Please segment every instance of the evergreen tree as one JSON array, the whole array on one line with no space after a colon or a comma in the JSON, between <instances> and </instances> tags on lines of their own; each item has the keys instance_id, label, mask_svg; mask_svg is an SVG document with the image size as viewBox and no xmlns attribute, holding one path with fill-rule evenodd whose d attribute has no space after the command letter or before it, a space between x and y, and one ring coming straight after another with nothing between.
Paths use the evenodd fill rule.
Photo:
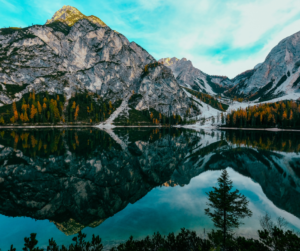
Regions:
<instances>
[{"instance_id":1,"label":"evergreen tree","mask_svg":"<svg viewBox=\"0 0 300 251\"><path fill-rule=\"evenodd\" d=\"M216 227L222 230L223 240L223 250L226 250L226 238L233 228L238 228L241 223L239 219L252 216L252 212L248 208L248 204L249 202L245 196L240 194L238 190L231 192L233 186L228 174L226 170L224 170L221 175L218 179L219 188L213 187L213 191L207 193L209 201L207 204L210 208L205 209L205 214L209 216L213 220L215 227ZM215 210L211 212L211 208Z\"/></svg>"}]
</instances>

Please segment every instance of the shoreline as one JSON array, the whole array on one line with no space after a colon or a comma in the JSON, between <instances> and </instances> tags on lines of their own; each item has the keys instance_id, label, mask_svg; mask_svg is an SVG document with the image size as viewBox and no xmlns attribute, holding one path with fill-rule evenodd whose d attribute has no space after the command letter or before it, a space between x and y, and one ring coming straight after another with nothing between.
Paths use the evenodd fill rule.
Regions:
<instances>
[{"instance_id":1,"label":"shoreline","mask_svg":"<svg viewBox=\"0 0 300 251\"><path fill-rule=\"evenodd\" d=\"M28 128L32 129L39 128L69 128L73 127L78 128L85 127L89 128L87 127L95 127L92 125L80 125L82 126L76 125L57 125L53 126L49 125L50 126L0 126L0 130L2 127L3 129L14 128L24 129Z\"/></svg>"},{"instance_id":2,"label":"shoreline","mask_svg":"<svg viewBox=\"0 0 300 251\"><path fill-rule=\"evenodd\" d=\"M204 127L189 125L176 125L168 127L160 126L156 125L150 126L139 126L135 125L131 126L123 126L107 125L105 126L93 125L48 125L46 126L0 126L0 129L31 129L52 128L93 128L104 129L125 128L172 128L170 127L179 128L191 129L198 130L196 129L211 130L233 130L264 131L274 131L272 132L287 131L300 132L300 129L291 129L269 128L249 128L227 127L220 127L216 126L208 127Z\"/></svg>"},{"instance_id":3,"label":"shoreline","mask_svg":"<svg viewBox=\"0 0 300 251\"><path fill-rule=\"evenodd\" d=\"M229 127L216 127L216 129L223 130L223 129L226 130L248 130L265 131L271 131L275 132L280 131L293 131L300 132L300 129L288 129L272 128L245 128Z\"/></svg>"},{"instance_id":4,"label":"shoreline","mask_svg":"<svg viewBox=\"0 0 300 251\"><path fill-rule=\"evenodd\" d=\"M170 127L158 126L154 126L156 125L150 126L121 126L109 125L105 126L93 125L51 125L47 126L0 126L0 129L12 129L16 128L21 129L27 129L27 128L31 129L46 128L93 128L104 129L123 128L133 127L142 128L154 128L152 127L159 128L168 128Z\"/></svg>"}]
</instances>

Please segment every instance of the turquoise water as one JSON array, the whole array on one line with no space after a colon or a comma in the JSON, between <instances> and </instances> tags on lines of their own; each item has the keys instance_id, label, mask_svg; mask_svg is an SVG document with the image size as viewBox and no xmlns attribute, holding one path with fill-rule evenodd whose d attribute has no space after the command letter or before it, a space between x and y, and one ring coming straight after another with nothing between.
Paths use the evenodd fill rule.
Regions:
<instances>
[{"instance_id":1,"label":"turquoise water","mask_svg":"<svg viewBox=\"0 0 300 251\"><path fill-rule=\"evenodd\" d=\"M107 247L128 239L131 234L135 238L144 237L158 231L163 234L180 231L182 227L197 231L201 235L213 228L212 222L204 215L207 199L206 192L216 185L222 169L227 169L235 187L249 199L253 217L243 220L244 224L236 232L242 235L255 237L261 216L268 212L274 219L279 216L284 217L292 229L300 230L299 183L300 158L298 154L299 133L279 133L202 131L142 129L126 130L118 129L108 133L98 130L58 130L8 131L0 132L0 182L1 193L0 212L0 250L8 250L11 244L21 251L24 238L34 231L37 235L40 247L45 247L52 236L60 244L70 244L74 235L81 229L90 237L94 234L100 236Z\"/></svg>"}]
</instances>

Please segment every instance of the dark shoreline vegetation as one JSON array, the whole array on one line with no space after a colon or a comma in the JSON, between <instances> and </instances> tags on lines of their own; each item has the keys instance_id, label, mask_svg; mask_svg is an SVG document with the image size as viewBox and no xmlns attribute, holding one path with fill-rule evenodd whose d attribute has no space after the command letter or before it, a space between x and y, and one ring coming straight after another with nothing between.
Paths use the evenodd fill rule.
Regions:
<instances>
[{"instance_id":1,"label":"dark shoreline vegetation","mask_svg":"<svg viewBox=\"0 0 300 251\"><path fill-rule=\"evenodd\" d=\"M191 231L183 228L180 233L177 234L171 233L166 236L163 236L159 233L154 233L152 237L147 236L145 239L135 240L131 237L127 241L109 249L111 251L222 251L222 234L218 231L213 231L202 236L198 236L195 231ZM286 230L281 226L273 223L269 223L270 225L265 227L263 230L258 230L259 239L247 238L240 236L236 236L232 234L226 239L227 249L225 250L236 251L299 251L300 239L299 235L290 230ZM24 237L24 251L40 251L44 250L51 251L98 251L105 250L100 237L93 235L91 241L86 241L86 235L80 231L77 236L72 239L74 243L67 247L63 245L59 246L53 238L49 239L49 244L46 248L37 247L38 240L33 232L29 237ZM11 244L11 248L7 251L17 251Z\"/></svg>"},{"instance_id":2,"label":"dark shoreline vegetation","mask_svg":"<svg viewBox=\"0 0 300 251\"><path fill-rule=\"evenodd\" d=\"M202 251L267 251L295 251L299 250L300 240L300 234L287 229L287 224L284 219L279 217L275 223L268 214L260 218L260 224L262 229L258 231L258 239L248 238L236 235L233 230L243 224L239 219L252 216L252 212L248 208L249 202L245 196L240 194L238 190L232 191L233 185L225 168L218 180L218 187L213 187L213 190L207 193L209 202L207 204L208 208L205 209L205 214L209 216L218 230L213 230L199 237L195 231L190 231L183 228L176 236L173 232L164 237L158 232L151 237L148 236L139 240L134 240L132 236L127 241L109 249L111 251ZM49 239L49 244L45 247L38 247L37 234L31 232L30 237L25 237L23 251L40 251L44 250L51 251L100 251L105 249L99 236L93 235L91 241L85 241L87 235L79 231L78 235L72 238L73 243L67 247L63 245L59 246L53 238ZM8 251L16 251L12 244Z\"/></svg>"},{"instance_id":3,"label":"dark shoreline vegetation","mask_svg":"<svg viewBox=\"0 0 300 251\"><path fill-rule=\"evenodd\" d=\"M121 104L123 100L118 100L112 103L110 100L105 100L100 96L91 92L84 91L77 93L68 100L61 94L53 95L47 92L35 94L35 92L24 94L20 101L0 107L0 125L17 126L30 126L73 125L94 125L106 121L110 116ZM186 121L190 113L190 109L198 109L193 104L183 117L179 115L170 112L167 116L152 108L140 111L133 108L142 97L138 94L132 94L128 104L130 109L129 112L129 117L119 116L114 121L114 125L119 126L125 126L136 125L141 126L160 125L165 126L189 124L194 121ZM7 85L12 95L24 87Z\"/></svg>"},{"instance_id":4,"label":"dark shoreline vegetation","mask_svg":"<svg viewBox=\"0 0 300 251\"><path fill-rule=\"evenodd\" d=\"M293 129L300 129L300 101L290 101L286 100L281 102L261 104L243 109L241 108L237 110L227 114L226 118L226 122L225 126L228 127L253 128L270 128Z\"/></svg>"}]
</instances>

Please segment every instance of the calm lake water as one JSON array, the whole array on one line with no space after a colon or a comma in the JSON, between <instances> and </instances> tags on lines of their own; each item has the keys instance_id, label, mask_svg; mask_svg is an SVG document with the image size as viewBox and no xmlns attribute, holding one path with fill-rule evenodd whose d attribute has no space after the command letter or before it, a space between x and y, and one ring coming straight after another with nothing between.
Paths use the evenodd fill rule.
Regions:
<instances>
[{"instance_id":1,"label":"calm lake water","mask_svg":"<svg viewBox=\"0 0 300 251\"><path fill-rule=\"evenodd\" d=\"M8 250L12 243L19 250L23 248L24 238L36 232L40 247L46 246L51 236L60 244L70 244L75 234L81 230L90 237L94 234L100 236L107 247L128 239L131 235L135 238L144 237L158 231L163 234L180 231L182 227L197 231L201 235L213 228L212 221L203 213L206 207L207 197L206 193L215 186L222 170L227 168L235 188L248 197L253 215L250 219L244 219L244 224L236 232L241 235L255 237L259 224L259 218L267 212L274 218L279 216L284 217L292 229L300 230L300 132L220 131L197 131L182 129L130 128L105 131L97 129L86 129L0 130L0 250Z\"/></svg>"}]
</instances>

